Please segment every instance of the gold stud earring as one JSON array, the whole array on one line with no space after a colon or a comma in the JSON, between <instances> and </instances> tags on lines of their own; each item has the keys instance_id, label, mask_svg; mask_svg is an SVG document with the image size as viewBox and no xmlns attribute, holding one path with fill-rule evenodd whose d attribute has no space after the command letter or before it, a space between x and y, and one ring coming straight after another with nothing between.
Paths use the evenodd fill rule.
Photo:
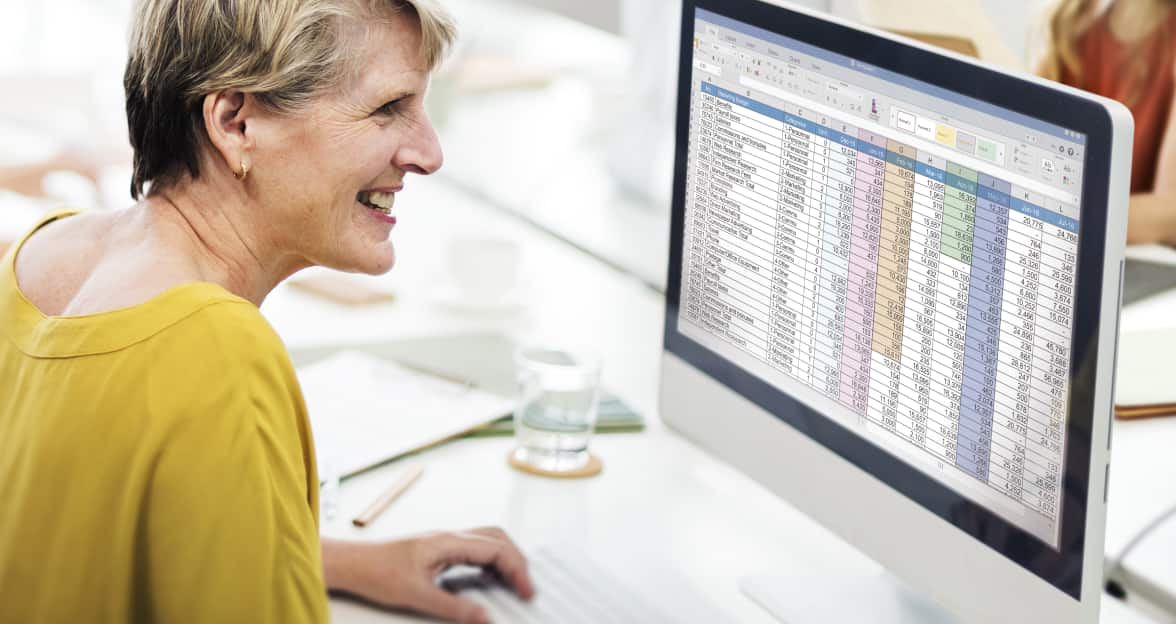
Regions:
<instances>
[{"instance_id":1,"label":"gold stud earring","mask_svg":"<svg viewBox=\"0 0 1176 624\"><path fill-rule=\"evenodd\" d=\"M234 175L238 180L243 181L245 180L249 172L249 164L247 160L242 159L240 165L240 173L234 172Z\"/></svg>"}]
</instances>

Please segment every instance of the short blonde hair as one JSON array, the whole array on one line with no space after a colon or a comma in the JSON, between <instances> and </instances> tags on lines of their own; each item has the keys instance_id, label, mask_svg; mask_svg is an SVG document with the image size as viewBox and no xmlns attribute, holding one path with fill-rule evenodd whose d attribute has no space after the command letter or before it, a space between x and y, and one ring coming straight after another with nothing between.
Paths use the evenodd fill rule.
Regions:
<instances>
[{"instance_id":1,"label":"short blonde hair","mask_svg":"<svg viewBox=\"0 0 1176 624\"><path fill-rule=\"evenodd\" d=\"M173 182L186 171L194 178L199 176L199 148L206 137L202 109L205 95L232 88L254 95L262 104L283 112L294 111L322 91L339 86L354 67L345 32L349 23L363 18L407 12L415 18L421 31L421 55L430 70L434 69L457 34L452 17L434 0L139 0L135 10L124 82L130 142L134 151L134 172L131 187L132 198L140 198L149 182L155 187Z\"/></svg>"}]
</instances>

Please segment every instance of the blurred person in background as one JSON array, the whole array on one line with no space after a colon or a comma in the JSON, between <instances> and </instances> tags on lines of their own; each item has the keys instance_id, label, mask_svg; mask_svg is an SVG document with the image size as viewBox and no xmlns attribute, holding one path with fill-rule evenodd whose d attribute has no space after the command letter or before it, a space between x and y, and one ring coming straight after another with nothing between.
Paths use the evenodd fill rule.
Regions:
<instances>
[{"instance_id":1,"label":"blurred person in background","mask_svg":"<svg viewBox=\"0 0 1176 624\"><path fill-rule=\"evenodd\" d=\"M1059 0L1048 18L1048 50L1038 70L1041 76L1123 102L1135 116L1135 128L1127 238L1129 244L1157 243L1176 245L1176 134L1168 131L1173 124L1173 88L1176 75L1176 1L1172 0Z\"/></svg>"},{"instance_id":2,"label":"blurred person in background","mask_svg":"<svg viewBox=\"0 0 1176 624\"><path fill-rule=\"evenodd\" d=\"M128 127L134 155L133 206L122 210L49 216L11 248L0 263L0 521L0 622L326 622L328 589L349 592L373 602L465 622L486 621L482 607L437 588L434 577L455 563L494 567L524 599L533 593L524 556L500 528L484 528L373 543L320 540L318 525L319 480L307 412L286 347L257 309L273 287L301 268L317 265L370 274L386 273L395 263L390 234L397 221L394 205L410 174L430 174L442 166L442 151L422 105L429 76L455 35L451 17L431 0L144 0L136 6L124 81Z\"/></svg>"}]
</instances>

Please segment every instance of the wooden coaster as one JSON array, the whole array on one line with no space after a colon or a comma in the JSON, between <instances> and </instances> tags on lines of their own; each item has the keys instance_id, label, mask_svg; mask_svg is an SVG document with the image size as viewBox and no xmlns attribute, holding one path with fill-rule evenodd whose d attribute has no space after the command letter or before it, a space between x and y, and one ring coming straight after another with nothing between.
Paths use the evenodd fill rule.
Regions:
<instances>
[{"instance_id":1,"label":"wooden coaster","mask_svg":"<svg viewBox=\"0 0 1176 624\"><path fill-rule=\"evenodd\" d=\"M516 459L512 450L508 455L507 459L510 466L522 472L538 476L568 479L593 477L602 472L603 466L601 459L594 454L590 454L588 462L581 468L570 471L550 471L541 469Z\"/></svg>"},{"instance_id":2,"label":"wooden coaster","mask_svg":"<svg viewBox=\"0 0 1176 624\"><path fill-rule=\"evenodd\" d=\"M390 302L395 300L395 295L389 290L362 278L332 273L315 273L307 275L293 277L288 281L291 286L340 304L357 306Z\"/></svg>"}]
</instances>

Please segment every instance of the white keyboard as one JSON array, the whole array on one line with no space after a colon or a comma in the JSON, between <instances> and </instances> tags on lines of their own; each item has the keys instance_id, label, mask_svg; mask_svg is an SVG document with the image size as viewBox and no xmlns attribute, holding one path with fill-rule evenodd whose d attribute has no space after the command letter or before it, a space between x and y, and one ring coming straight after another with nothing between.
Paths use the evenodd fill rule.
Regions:
<instances>
[{"instance_id":1,"label":"white keyboard","mask_svg":"<svg viewBox=\"0 0 1176 624\"><path fill-rule=\"evenodd\" d=\"M492 574L472 568L454 569L442 576L442 586L484 606L493 623L503 622L527 624L568 623L576 624L625 623L651 624L682 620L670 617L651 606L648 601L581 553L547 548L537 551L528 557L529 568L536 595L529 601L523 601Z\"/></svg>"}]
</instances>

